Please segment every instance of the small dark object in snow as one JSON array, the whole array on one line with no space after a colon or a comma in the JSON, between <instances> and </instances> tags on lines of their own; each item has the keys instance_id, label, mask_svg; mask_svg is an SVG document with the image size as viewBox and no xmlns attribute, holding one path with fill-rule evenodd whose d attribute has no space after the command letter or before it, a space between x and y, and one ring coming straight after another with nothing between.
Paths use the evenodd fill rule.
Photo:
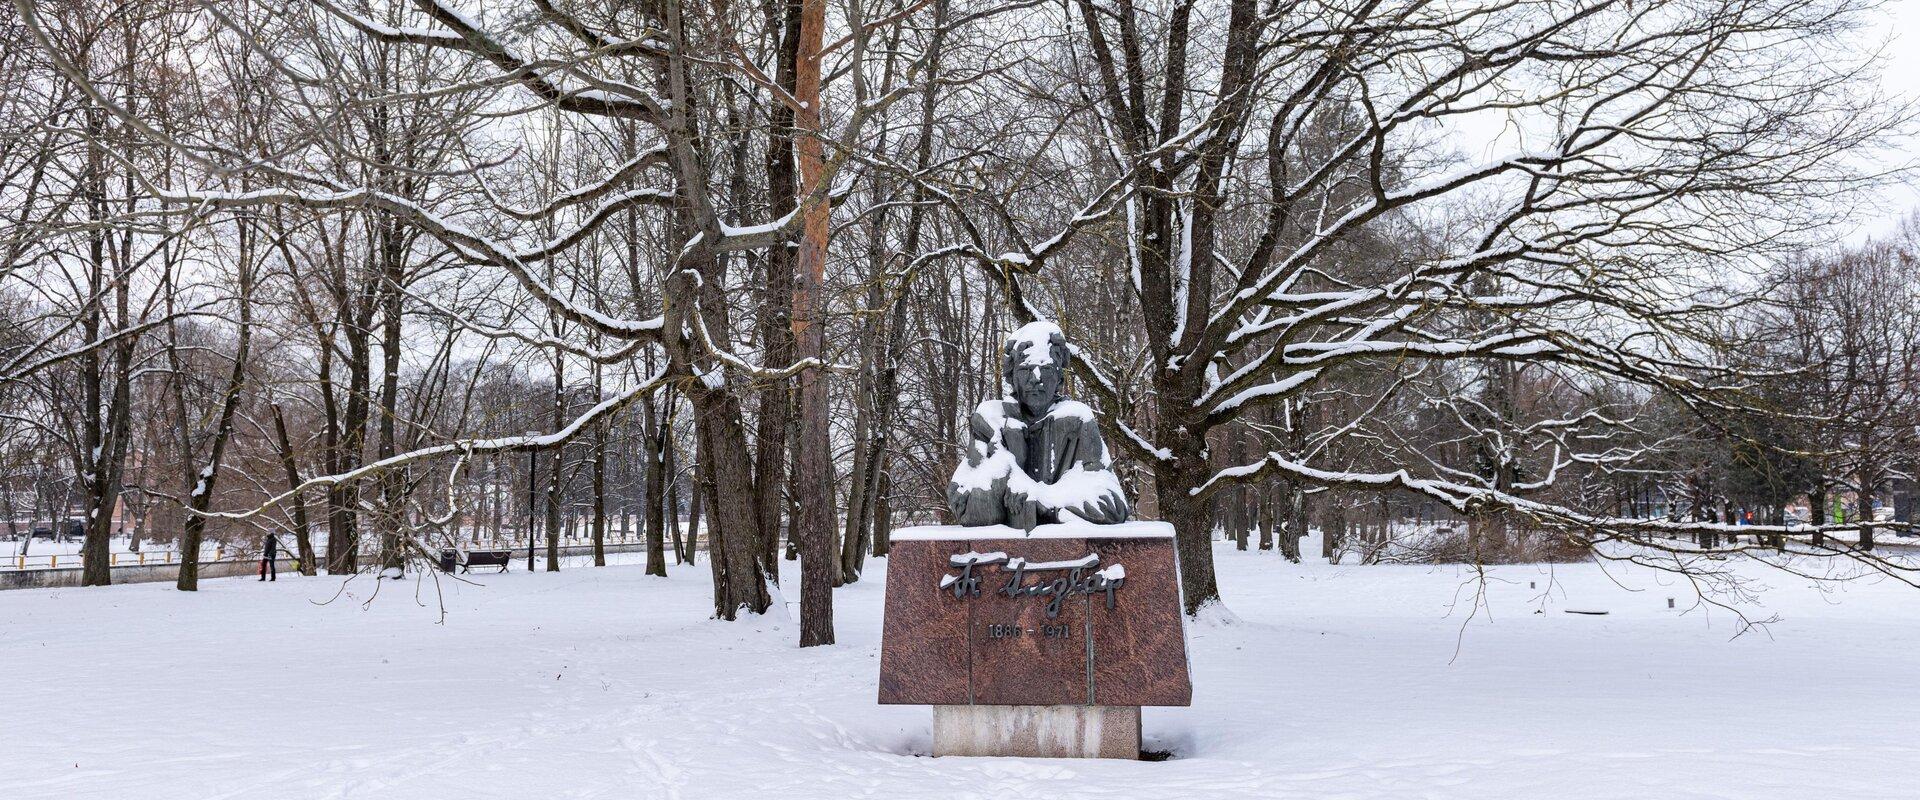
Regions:
<instances>
[{"instance_id":1,"label":"small dark object in snow","mask_svg":"<svg viewBox=\"0 0 1920 800\"><path fill-rule=\"evenodd\" d=\"M1152 762L1158 762L1170 760L1172 756L1171 751L1141 750L1138 760Z\"/></svg>"},{"instance_id":2,"label":"small dark object in snow","mask_svg":"<svg viewBox=\"0 0 1920 800\"><path fill-rule=\"evenodd\" d=\"M1602 610L1583 610L1565 609L1564 613L1584 615L1608 615L1610 612Z\"/></svg>"}]
</instances>

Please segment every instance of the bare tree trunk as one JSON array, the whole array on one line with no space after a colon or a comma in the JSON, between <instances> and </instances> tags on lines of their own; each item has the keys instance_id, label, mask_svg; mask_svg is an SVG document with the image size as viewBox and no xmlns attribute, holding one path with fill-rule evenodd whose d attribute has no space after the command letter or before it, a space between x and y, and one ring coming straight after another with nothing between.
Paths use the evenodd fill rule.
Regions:
<instances>
[{"instance_id":1,"label":"bare tree trunk","mask_svg":"<svg viewBox=\"0 0 1920 800\"><path fill-rule=\"evenodd\" d=\"M1244 489L1236 488L1218 495L1220 503L1226 506L1225 523L1229 534L1235 543L1236 550L1247 551L1249 544L1249 532L1250 522L1248 518L1246 498Z\"/></svg>"},{"instance_id":2,"label":"bare tree trunk","mask_svg":"<svg viewBox=\"0 0 1920 800\"><path fill-rule=\"evenodd\" d=\"M1827 487L1823 482L1818 484L1809 494L1810 507L1809 512L1809 522L1814 528L1811 534L1811 544L1815 547L1825 547L1825 538L1819 527L1827 523Z\"/></svg>"},{"instance_id":3,"label":"bare tree trunk","mask_svg":"<svg viewBox=\"0 0 1920 800\"><path fill-rule=\"evenodd\" d=\"M134 339L124 336L110 349L110 358L103 362L97 349L90 349L82 359L84 410L82 452L78 454L76 473L83 485L82 586L103 586L111 583L109 541L113 512L121 491L121 476L130 428L130 377ZM98 293L112 296L115 327L123 328L128 324L130 311L128 279L111 268L104 224L108 210L100 136L104 130L103 112L87 103L88 148L84 184L89 220L95 223L88 237L89 287ZM103 302L89 304L81 325L87 341L100 341L106 323ZM56 536L65 529L57 511L52 518Z\"/></svg>"},{"instance_id":4,"label":"bare tree trunk","mask_svg":"<svg viewBox=\"0 0 1920 800\"><path fill-rule=\"evenodd\" d=\"M793 327L799 358L823 360L825 320L824 274L830 218L823 153L821 114L822 55L826 12L826 0L801 0L794 97L800 102L795 114L799 171L805 199L801 243L797 260ZM828 413L828 372L816 366L800 373L801 460L797 484L800 515L792 535L798 541L801 559L800 647L834 643L832 594L840 564L835 552L834 495Z\"/></svg>"},{"instance_id":5,"label":"bare tree trunk","mask_svg":"<svg viewBox=\"0 0 1920 800\"><path fill-rule=\"evenodd\" d=\"M695 494L690 512L690 544L697 540L700 529L699 521L703 518L708 519L709 564L714 590L716 617L723 619L736 619L741 604L735 599L729 580L738 576L728 574L728 562L735 555L724 547L726 534L716 529L722 527L715 522L719 516L718 503L714 489L712 471L706 467L711 462L703 443L699 447L699 458L694 474Z\"/></svg>"},{"instance_id":6,"label":"bare tree trunk","mask_svg":"<svg viewBox=\"0 0 1920 800\"><path fill-rule=\"evenodd\" d=\"M879 474L874 495L873 505L875 509L874 516L873 555L877 557L886 557L890 550L890 536L892 525L891 480L890 473L883 469Z\"/></svg>"},{"instance_id":7,"label":"bare tree trunk","mask_svg":"<svg viewBox=\"0 0 1920 800\"><path fill-rule=\"evenodd\" d=\"M1213 519L1206 509L1204 501L1192 499L1185 486L1180 486L1176 474L1170 471L1166 476L1172 487L1163 483L1160 498L1162 517L1171 521L1175 529L1180 568L1184 611L1191 616L1205 606L1219 601L1219 592L1212 561L1212 541Z\"/></svg>"},{"instance_id":8,"label":"bare tree trunk","mask_svg":"<svg viewBox=\"0 0 1920 800\"><path fill-rule=\"evenodd\" d=\"M1338 564L1342 555L1346 530L1346 522L1344 501L1336 499L1327 504L1323 512L1322 529L1323 544L1322 555L1332 564Z\"/></svg>"},{"instance_id":9,"label":"bare tree trunk","mask_svg":"<svg viewBox=\"0 0 1920 800\"><path fill-rule=\"evenodd\" d=\"M290 515L295 529L293 532L298 555L300 573L307 576L317 575L316 558L310 535L310 528L304 495L296 495L290 502ZM277 449L289 488L300 485L301 477L282 408L277 402L271 406L274 419Z\"/></svg>"},{"instance_id":10,"label":"bare tree trunk","mask_svg":"<svg viewBox=\"0 0 1920 800\"><path fill-rule=\"evenodd\" d=\"M663 577L667 575L664 551L664 504L677 502L677 493L669 494L665 487L673 468L670 458L671 444L671 418L663 425L656 421L654 397L650 395L642 399L645 470L645 505L643 509L643 522L647 544L647 574ZM686 563L676 518L672 537L677 563ZM666 406L671 409L672 400L669 396Z\"/></svg>"},{"instance_id":11,"label":"bare tree trunk","mask_svg":"<svg viewBox=\"0 0 1920 800\"><path fill-rule=\"evenodd\" d=\"M680 497L680 480L674 452L669 438L668 450L665 454L667 461L663 469L667 476L667 482L665 490L665 517L670 529L677 560L680 564L692 563L692 545L684 538L679 519ZM696 480L693 497L697 508L699 497ZM670 431L671 420L668 421Z\"/></svg>"},{"instance_id":12,"label":"bare tree trunk","mask_svg":"<svg viewBox=\"0 0 1920 800\"><path fill-rule=\"evenodd\" d=\"M895 289L891 309L884 326L874 381L871 425L865 446L867 476L853 485L863 492L864 508L872 508L872 548L874 556L886 556L890 549L891 515L891 487L889 433L899 406L898 377L902 346L908 325L909 299L914 296L914 274L907 273ZM931 163L938 96L936 84L928 82L921 94L914 162L915 172L925 172ZM926 216L927 187L915 181L905 227L905 238L900 252L910 257L920 252ZM929 74L939 74L944 57L949 0L934 0L931 40L926 53ZM957 382L949 385L949 391L958 390Z\"/></svg>"},{"instance_id":13,"label":"bare tree trunk","mask_svg":"<svg viewBox=\"0 0 1920 800\"><path fill-rule=\"evenodd\" d=\"M329 473L338 474L358 468L361 463L369 410L370 356L368 333L372 304L367 296L375 282L369 280L359 293L360 301L356 307L350 296L355 293L341 275L336 290L346 297L340 300L340 334L346 341L348 383L343 414L334 417L330 380L323 378L323 393L327 391L330 427L337 421L337 429L331 433ZM345 481L330 487L327 496L329 511L328 569L330 574L351 574L358 570L359 521L358 514L360 491L357 482ZM332 345L322 342L322 365L328 364Z\"/></svg>"},{"instance_id":14,"label":"bare tree trunk","mask_svg":"<svg viewBox=\"0 0 1920 800\"><path fill-rule=\"evenodd\" d=\"M549 472L546 494L545 571L552 572L560 570L558 547L561 531L566 447L564 443L554 446L552 463ZM556 431L567 424L567 403L564 380L564 355L555 354L553 365L552 425Z\"/></svg>"},{"instance_id":15,"label":"bare tree trunk","mask_svg":"<svg viewBox=\"0 0 1920 800\"><path fill-rule=\"evenodd\" d=\"M233 435L233 425L246 381L246 371L250 352L253 306L253 234L243 222L236 238L239 244L236 306L238 323L232 364L222 394L221 404L205 464L199 471L188 496L187 511L183 526L180 566L175 587L181 591L197 591L198 557L207 518L204 514L210 509L225 450ZM178 364L175 342L169 337L170 358Z\"/></svg>"},{"instance_id":16,"label":"bare tree trunk","mask_svg":"<svg viewBox=\"0 0 1920 800\"><path fill-rule=\"evenodd\" d=\"M491 506L490 541L497 543L502 537L505 523L504 518L507 512L507 506L505 498L505 478L502 468L504 455L496 454L491 458L490 483Z\"/></svg>"},{"instance_id":17,"label":"bare tree trunk","mask_svg":"<svg viewBox=\"0 0 1920 800\"><path fill-rule=\"evenodd\" d=\"M1306 498L1300 487L1290 482L1282 482L1276 492L1275 522L1282 527L1279 536L1279 544L1282 555L1291 563L1301 563L1300 540L1307 535L1307 519Z\"/></svg>"},{"instance_id":18,"label":"bare tree trunk","mask_svg":"<svg viewBox=\"0 0 1920 800\"><path fill-rule=\"evenodd\" d=\"M859 338L862 357L853 393L855 412L853 431L853 458L847 495L847 506L840 539L838 585L857 582L863 565L871 528L870 484L876 481L874 458L879 456L867 446L875 423L874 385L871 376L874 366L877 322L861 321ZM869 259L872 269L868 279L868 308L878 307L882 298L880 284L885 267L876 236ZM885 227L885 211L877 214L876 229Z\"/></svg>"},{"instance_id":19,"label":"bare tree trunk","mask_svg":"<svg viewBox=\"0 0 1920 800\"><path fill-rule=\"evenodd\" d=\"M593 444L591 478L592 504L590 524L593 559L594 566L606 566L605 537L607 532L606 481L606 427L603 423L595 427L595 440Z\"/></svg>"},{"instance_id":20,"label":"bare tree trunk","mask_svg":"<svg viewBox=\"0 0 1920 800\"><path fill-rule=\"evenodd\" d=\"M778 583L778 555L788 488L789 433L795 399L792 380L769 381L760 391L755 455L756 509L761 539L757 552L763 570L771 582ZM759 322L766 362L772 366L792 363L797 349L795 319L797 252L791 245L772 247L763 258L766 293ZM771 129L765 155L765 168L770 214L777 217L791 213L798 206L794 137L794 110L778 102L769 110ZM794 92L801 30L801 0L782 0L768 5L769 18L777 13L778 45L775 80L785 92Z\"/></svg>"},{"instance_id":21,"label":"bare tree trunk","mask_svg":"<svg viewBox=\"0 0 1920 800\"><path fill-rule=\"evenodd\" d=\"M1274 496L1279 490L1272 485L1262 485L1252 490L1256 496L1258 525L1260 529L1258 549L1264 551L1273 549L1276 524L1276 504Z\"/></svg>"},{"instance_id":22,"label":"bare tree trunk","mask_svg":"<svg viewBox=\"0 0 1920 800\"><path fill-rule=\"evenodd\" d=\"M669 159L676 173L674 235L681 245L677 271L668 277L662 296L665 335L661 340L671 362L697 378L687 383L707 497L711 503L710 558L714 561L716 617L733 621L742 607L752 614L764 613L771 602L761 558L762 542L753 463L737 390L726 381L726 368L704 346L685 337L691 314L699 314L702 332L719 348L730 348L730 309L722 288L725 282L725 264L705 236L718 225L712 214L702 147L705 141L698 129L700 95L691 84L687 20L679 3L663 5L665 29L670 43L663 82L670 100L661 123L669 143Z\"/></svg>"},{"instance_id":23,"label":"bare tree trunk","mask_svg":"<svg viewBox=\"0 0 1920 800\"><path fill-rule=\"evenodd\" d=\"M697 471L691 485L692 497L689 505L690 509L689 522L684 535L684 542L678 524L678 500L668 509L674 523L676 544L683 548L684 562L689 565L697 564L697 552L701 530L700 521L700 509L704 507L703 492ZM677 492L677 484L671 491Z\"/></svg>"},{"instance_id":24,"label":"bare tree trunk","mask_svg":"<svg viewBox=\"0 0 1920 800\"><path fill-rule=\"evenodd\" d=\"M397 222L383 218L379 224L378 258L382 267L379 292L382 321L382 367L376 459L390 458L398 452L397 427L402 326L402 286L404 279L404 255ZM381 505L377 518L380 528L380 563L382 575L398 578L404 571L406 555L402 542L405 525L405 469L385 471L379 478Z\"/></svg>"},{"instance_id":25,"label":"bare tree trunk","mask_svg":"<svg viewBox=\"0 0 1920 800\"><path fill-rule=\"evenodd\" d=\"M1857 497L1858 546L1862 550L1871 552L1874 548L1873 528L1869 525L1874 521L1874 506L1877 485L1882 477L1875 456L1870 450L1879 443L1873 441L1881 433L1870 428L1860 434L1862 452L1858 457L1856 473Z\"/></svg>"},{"instance_id":26,"label":"bare tree trunk","mask_svg":"<svg viewBox=\"0 0 1920 800\"><path fill-rule=\"evenodd\" d=\"M742 608L753 614L764 613L771 601L759 559L759 538L755 533L758 522L744 432L737 407L730 396L696 392L696 431L700 443L699 490L706 503L709 558L719 580L716 614L723 619L734 619ZM699 535L699 526L693 525L689 540L694 540Z\"/></svg>"},{"instance_id":27,"label":"bare tree trunk","mask_svg":"<svg viewBox=\"0 0 1920 800\"><path fill-rule=\"evenodd\" d=\"M784 513L789 522L784 544L784 560L796 562L799 558L799 548L800 540L796 531L801 515L799 500L802 491L798 484L803 474L801 447L789 447L786 486L783 496ZM800 421L797 415L789 419L788 439L797 442L801 439L799 429Z\"/></svg>"}]
</instances>

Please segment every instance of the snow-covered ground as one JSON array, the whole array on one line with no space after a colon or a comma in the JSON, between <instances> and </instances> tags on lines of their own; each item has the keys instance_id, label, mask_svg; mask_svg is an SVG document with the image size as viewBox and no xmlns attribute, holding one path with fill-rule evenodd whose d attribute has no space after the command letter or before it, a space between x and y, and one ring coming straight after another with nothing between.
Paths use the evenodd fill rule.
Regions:
<instances>
[{"instance_id":1,"label":"snow-covered ground","mask_svg":"<svg viewBox=\"0 0 1920 800\"><path fill-rule=\"evenodd\" d=\"M479 576L477 586L440 581L444 621L431 583L387 583L370 603L371 582L326 578L210 579L196 595L163 584L0 592L0 798L830 798L1657 798L1912 798L1920 792L1920 591L1864 580L1827 594L1779 573L1745 570L1770 588L1748 615L1779 620L1745 636L1727 611L1692 608L1687 589L1652 573L1591 565L1496 568L1477 613L1472 573L1451 567L1287 565L1273 554L1221 548L1221 582L1233 614L1190 626L1195 705L1145 712L1148 747L1172 753L1162 762L929 758L929 709L875 704L881 589L878 573L837 593L839 646L797 650L795 624L780 615L739 624L711 621L707 565L652 579L635 565Z\"/></svg>"}]
</instances>

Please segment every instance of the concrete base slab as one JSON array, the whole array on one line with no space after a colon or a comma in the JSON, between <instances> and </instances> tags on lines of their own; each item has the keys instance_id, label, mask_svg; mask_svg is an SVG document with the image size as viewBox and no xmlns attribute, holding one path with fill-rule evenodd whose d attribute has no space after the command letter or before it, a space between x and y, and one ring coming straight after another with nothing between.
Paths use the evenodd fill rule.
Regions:
<instances>
[{"instance_id":1,"label":"concrete base slab","mask_svg":"<svg viewBox=\"0 0 1920 800\"><path fill-rule=\"evenodd\" d=\"M933 710L933 750L935 756L969 756L1137 759L1141 750L1140 706L1028 705L934 705Z\"/></svg>"}]
</instances>

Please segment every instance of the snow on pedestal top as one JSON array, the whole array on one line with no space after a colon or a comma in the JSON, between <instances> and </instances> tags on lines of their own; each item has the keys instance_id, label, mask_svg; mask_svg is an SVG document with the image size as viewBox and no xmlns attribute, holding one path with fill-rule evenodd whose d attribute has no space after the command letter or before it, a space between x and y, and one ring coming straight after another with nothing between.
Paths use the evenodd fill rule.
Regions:
<instances>
[{"instance_id":1,"label":"snow on pedestal top","mask_svg":"<svg viewBox=\"0 0 1920 800\"><path fill-rule=\"evenodd\" d=\"M1038 525L1030 534L1008 525L967 526L949 525L910 527L894 530L889 538L893 541L1011 539L1111 538L1138 537L1172 538L1174 534L1172 526L1166 522L1136 521L1114 524L1100 525L1079 521Z\"/></svg>"}]
</instances>

